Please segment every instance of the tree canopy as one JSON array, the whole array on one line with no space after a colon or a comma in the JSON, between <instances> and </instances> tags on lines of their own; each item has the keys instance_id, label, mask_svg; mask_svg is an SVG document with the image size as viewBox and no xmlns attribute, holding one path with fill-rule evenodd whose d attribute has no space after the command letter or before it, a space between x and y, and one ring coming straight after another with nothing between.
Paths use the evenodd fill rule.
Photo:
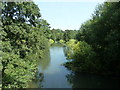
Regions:
<instances>
[{"instance_id":1,"label":"tree canopy","mask_svg":"<svg viewBox=\"0 0 120 90\"><path fill-rule=\"evenodd\" d=\"M95 65L95 66L91 71L99 72L103 73L102 72L110 73L108 74L120 75L120 59L119 61L120 55L119 56L120 50L120 30L119 32L120 24L120 6L120 2L113 2L115 3L110 2L106 2L98 6L94 12L94 14L92 14L92 18L84 23L83 23L78 32L76 36L76 38L81 44L76 46L75 45L76 49L74 51L74 55L76 56L72 58L75 59L77 65L80 65L77 67L81 67L85 65L89 65L88 62L95 64L93 65L89 67L87 66L86 66L82 69L77 69L77 71L80 71L85 69L89 71L90 67L94 66ZM88 49L89 53L86 52L87 48L88 47L91 47L93 51L96 55L94 56L95 58L91 60L91 59L88 60L88 57L91 52ZM81 46L82 44L81 41L86 43L88 43L82 46ZM86 53L86 56L84 56L84 53ZM83 53L79 51L81 51L82 49ZM83 59L81 58L86 57ZM84 64L83 62L84 59ZM87 59L88 61L86 62ZM77 66L72 66L75 67ZM85 46L86 48L84 48Z\"/></svg>"},{"instance_id":2,"label":"tree canopy","mask_svg":"<svg viewBox=\"0 0 120 90\"><path fill-rule=\"evenodd\" d=\"M48 51L48 42L43 33L44 33L44 30L49 29L49 25L46 20L41 19L40 9L39 9L37 5L36 5L32 2L0 2L2 6L2 10L1 19L2 20L1 29L2 37L1 35L2 43L2 51L0 52L3 58L2 59L2 87L5 88L23 88L27 87L27 82L31 81L32 78L33 80L36 70L37 72L37 61L41 58L43 58L43 56L46 50Z\"/></svg>"}]
</instances>

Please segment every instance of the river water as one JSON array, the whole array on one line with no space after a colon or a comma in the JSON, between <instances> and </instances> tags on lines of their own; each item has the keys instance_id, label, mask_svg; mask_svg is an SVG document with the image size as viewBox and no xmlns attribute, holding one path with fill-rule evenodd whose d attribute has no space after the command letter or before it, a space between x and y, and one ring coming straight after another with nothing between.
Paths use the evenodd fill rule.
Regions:
<instances>
[{"instance_id":1,"label":"river water","mask_svg":"<svg viewBox=\"0 0 120 90\"><path fill-rule=\"evenodd\" d=\"M120 87L119 84L120 86L120 80L116 78L111 78L107 76L103 76L88 74L83 73L79 74L76 74L69 70L60 64L66 63L64 62L67 62L66 57L64 53L64 47L60 46L52 46L50 49L50 54L46 54L44 59L42 60L40 60L38 67L38 74L36 78L37 79L33 81L29 84L29 88L115 88Z\"/></svg>"}]
</instances>

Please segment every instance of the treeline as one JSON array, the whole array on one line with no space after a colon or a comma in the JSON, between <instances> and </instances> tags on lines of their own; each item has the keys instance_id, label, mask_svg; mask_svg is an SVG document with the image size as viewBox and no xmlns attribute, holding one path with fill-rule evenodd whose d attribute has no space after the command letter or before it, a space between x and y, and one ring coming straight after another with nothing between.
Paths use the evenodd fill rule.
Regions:
<instances>
[{"instance_id":1,"label":"treeline","mask_svg":"<svg viewBox=\"0 0 120 90\"><path fill-rule=\"evenodd\" d=\"M103 73L116 75L120 75L120 2L105 2L97 7L95 11L92 15L91 19L82 24L82 25L79 30L77 36L76 34L76 39L79 41L72 41L67 44L70 49L72 49L72 52L69 53L73 61L66 63L65 65L74 71L79 72L83 71L84 72Z\"/></svg>"},{"instance_id":2,"label":"treeline","mask_svg":"<svg viewBox=\"0 0 120 90\"><path fill-rule=\"evenodd\" d=\"M52 29L51 31L49 25L46 20L41 19L41 16L40 11L37 5L36 5L32 2L7 2L3 1L5 2L0 2L0 5L2 9L2 13L0 16L2 22L0 24L1 33L2 47L0 53L2 56L1 60L2 64L0 64L0 69L2 69L2 88L23 88L27 87L27 82L31 81L33 78L37 70L37 61L44 57L46 51L47 52L48 52L49 44L57 43L66 44L68 47L65 49L68 51L66 54L69 59L74 59L71 61L66 63L65 66L76 72L82 72L80 71L88 72L105 73L117 75L120 75L120 59L119 61L120 55L120 30L119 32L120 24L120 2L112 3L104 3L98 6L93 14L91 19L82 24L80 30L65 30L65 31L58 29Z\"/></svg>"},{"instance_id":3,"label":"treeline","mask_svg":"<svg viewBox=\"0 0 120 90\"><path fill-rule=\"evenodd\" d=\"M2 13L0 16L2 21L0 24L0 29L1 34L2 46L0 53L1 56L2 54L2 58L0 58L2 63L2 66L0 63L0 69L2 69L2 88L25 88L28 86L28 82L29 82L33 79L35 74L37 70L37 61L41 59L45 53L46 52L48 52L48 41L45 37L44 34L44 30L49 29L49 25L46 21L46 20L41 19L41 16L40 11L37 5L36 5L32 2L8 2L2 1L4 2L0 2L0 5L2 9Z\"/></svg>"},{"instance_id":4,"label":"treeline","mask_svg":"<svg viewBox=\"0 0 120 90\"><path fill-rule=\"evenodd\" d=\"M78 30L66 30L64 31L60 29L54 29L48 30L48 29L44 31L44 33L47 39L48 38L50 42L50 44L59 43L63 44L64 43L70 40L71 39L76 39L76 36L78 32Z\"/></svg>"}]
</instances>

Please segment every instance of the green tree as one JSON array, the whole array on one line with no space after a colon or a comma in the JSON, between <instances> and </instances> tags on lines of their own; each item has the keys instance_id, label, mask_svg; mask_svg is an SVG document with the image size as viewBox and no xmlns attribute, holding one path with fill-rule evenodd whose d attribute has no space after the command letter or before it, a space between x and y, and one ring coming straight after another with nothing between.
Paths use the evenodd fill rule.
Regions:
<instances>
[{"instance_id":1,"label":"green tree","mask_svg":"<svg viewBox=\"0 0 120 90\"><path fill-rule=\"evenodd\" d=\"M65 41L69 41L71 39L75 39L76 37L77 31L75 30L65 30L64 33L64 39Z\"/></svg>"},{"instance_id":2,"label":"green tree","mask_svg":"<svg viewBox=\"0 0 120 90\"><path fill-rule=\"evenodd\" d=\"M48 51L48 40L44 37L43 32L44 34L44 30L49 29L49 24L45 21L47 20L43 20L40 18L41 16L39 8L32 2L1 2L2 8L2 12L1 16L2 22L2 31L1 29L2 37L1 35L2 43L2 51L0 52L3 57L2 60L3 69L2 70L2 87L5 88L23 88L27 87L27 83L33 79L35 74L37 70L37 63L43 56L47 49Z\"/></svg>"},{"instance_id":3,"label":"green tree","mask_svg":"<svg viewBox=\"0 0 120 90\"><path fill-rule=\"evenodd\" d=\"M96 55L96 59L93 60L93 62L95 62L96 67L94 68L97 68L96 72L103 72L116 75L120 75L120 62L119 58L120 58L119 52L120 54L119 48L120 50L120 42L119 37L120 39L120 34L119 30L120 26L119 22L120 20L120 2L111 3L109 2L105 2L97 7L92 15L92 18L81 25L80 30L79 30L77 35L76 36L77 40L80 41L86 42L87 44L91 46ZM78 57L83 54L79 52L76 53L80 55L75 56ZM87 60L86 57L85 60ZM97 59L97 63L96 61ZM87 62L86 63L87 65ZM89 71L89 68L88 69Z\"/></svg>"}]
</instances>

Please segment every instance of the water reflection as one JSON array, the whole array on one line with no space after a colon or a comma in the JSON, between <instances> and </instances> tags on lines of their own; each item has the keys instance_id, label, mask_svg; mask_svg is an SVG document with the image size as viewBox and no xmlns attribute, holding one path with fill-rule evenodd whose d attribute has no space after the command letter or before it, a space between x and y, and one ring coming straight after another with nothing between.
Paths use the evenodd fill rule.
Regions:
<instances>
[{"instance_id":1,"label":"water reflection","mask_svg":"<svg viewBox=\"0 0 120 90\"><path fill-rule=\"evenodd\" d=\"M44 77L44 73L41 73L45 70L48 69L50 62L50 53L48 50L47 53L46 51L43 57L43 58L38 61L38 72L36 72L36 76L35 77L32 81L28 83L28 88L42 88L43 87Z\"/></svg>"},{"instance_id":2,"label":"water reflection","mask_svg":"<svg viewBox=\"0 0 120 90\"><path fill-rule=\"evenodd\" d=\"M67 76L65 75L69 73L69 72L65 67L60 64L63 64L66 60L66 58L63 51L63 47L59 46L60 45L55 45L56 46L52 46L50 49L50 62L48 68L44 70L41 69L41 65L39 68L39 71L43 73L44 73L44 81L41 83L43 84L43 88L70 88L71 86L67 81L65 76Z\"/></svg>"},{"instance_id":3,"label":"water reflection","mask_svg":"<svg viewBox=\"0 0 120 90\"><path fill-rule=\"evenodd\" d=\"M72 88L120 88L119 84L120 86L120 82L119 79L114 79L106 76L102 76L96 75L85 73L74 73L72 72L71 74L67 74L66 76L67 80L72 86Z\"/></svg>"},{"instance_id":4,"label":"water reflection","mask_svg":"<svg viewBox=\"0 0 120 90\"><path fill-rule=\"evenodd\" d=\"M44 74L42 73L38 74L37 74L35 78L36 79L34 79L30 82L27 84L29 85L28 88L42 88L43 86L42 82L44 81Z\"/></svg>"},{"instance_id":5,"label":"water reflection","mask_svg":"<svg viewBox=\"0 0 120 90\"><path fill-rule=\"evenodd\" d=\"M37 71L43 71L47 69L48 69L50 62L50 52L49 51L45 53L43 58L41 60L40 58L38 69L42 69Z\"/></svg>"},{"instance_id":6,"label":"water reflection","mask_svg":"<svg viewBox=\"0 0 120 90\"><path fill-rule=\"evenodd\" d=\"M40 60L38 67L38 73L35 79L36 80L34 80L29 84L30 88L110 88L114 87L112 88L120 87L119 85L120 80L118 79L111 79L110 77L95 75L83 73L74 73L70 71L66 68L63 66L60 65L64 63L69 60L66 59L66 57L64 51L64 47L58 46L53 46L50 48L50 52L46 53L44 59Z\"/></svg>"}]
</instances>

